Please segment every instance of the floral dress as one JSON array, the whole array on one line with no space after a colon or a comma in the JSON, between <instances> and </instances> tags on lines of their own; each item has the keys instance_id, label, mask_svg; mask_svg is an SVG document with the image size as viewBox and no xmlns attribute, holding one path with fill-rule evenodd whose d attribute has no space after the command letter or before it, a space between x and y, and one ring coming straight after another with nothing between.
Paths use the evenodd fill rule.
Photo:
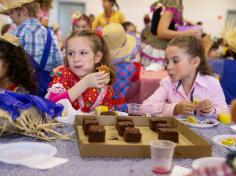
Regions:
<instances>
[{"instance_id":1,"label":"floral dress","mask_svg":"<svg viewBox=\"0 0 236 176\"><path fill-rule=\"evenodd\" d=\"M108 106L109 109L113 109L112 100L113 95L113 91L112 86L108 85L100 89L96 88L89 88L81 94L83 96L79 96L75 101L71 102L74 109L78 110L79 109L84 112L88 112L93 111L96 107L97 106L101 105ZM48 94L47 93L48 96L51 100L57 96L60 97L58 100L66 98L70 100L67 91L68 90L73 87L76 83L80 81L80 79L68 68L70 67L60 67L54 75L52 79L52 81L49 85ZM60 96L64 94L64 95L67 94L66 96Z\"/></svg>"}]
</instances>

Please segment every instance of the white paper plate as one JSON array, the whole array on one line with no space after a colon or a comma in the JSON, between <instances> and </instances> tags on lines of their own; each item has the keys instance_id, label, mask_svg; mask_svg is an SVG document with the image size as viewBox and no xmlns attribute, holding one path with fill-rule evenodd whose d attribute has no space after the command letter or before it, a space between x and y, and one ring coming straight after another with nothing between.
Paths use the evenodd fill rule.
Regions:
<instances>
[{"instance_id":1,"label":"white paper plate","mask_svg":"<svg viewBox=\"0 0 236 176\"><path fill-rule=\"evenodd\" d=\"M213 142L226 148L232 151L236 151L236 147L232 146L228 146L221 143L221 142L223 139L232 138L236 138L236 135L219 135L215 136L212 138Z\"/></svg>"},{"instance_id":2,"label":"white paper plate","mask_svg":"<svg viewBox=\"0 0 236 176\"><path fill-rule=\"evenodd\" d=\"M193 169L196 169L204 167L211 167L222 164L226 161L225 160L224 158L216 157L202 157L204 158L200 158L193 161L192 165Z\"/></svg>"},{"instance_id":3,"label":"white paper plate","mask_svg":"<svg viewBox=\"0 0 236 176\"><path fill-rule=\"evenodd\" d=\"M53 156L57 153L57 151L56 147L53 146L48 144L36 142L18 142L16 143L12 143L4 144L0 145L0 161L12 164L20 164L27 163L38 158L45 159L45 158L49 158Z\"/></svg>"},{"instance_id":4,"label":"white paper plate","mask_svg":"<svg viewBox=\"0 0 236 176\"><path fill-rule=\"evenodd\" d=\"M186 117L187 116L180 115L176 117L178 120L186 125L191 127L202 128L210 128L215 126L219 124L219 121L214 118L210 118L197 116L197 119L200 120L199 123L196 124L188 122L185 121ZM207 120L209 120L214 123L211 124L203 123L201 123Z\"/></svg>"}]
</instances>

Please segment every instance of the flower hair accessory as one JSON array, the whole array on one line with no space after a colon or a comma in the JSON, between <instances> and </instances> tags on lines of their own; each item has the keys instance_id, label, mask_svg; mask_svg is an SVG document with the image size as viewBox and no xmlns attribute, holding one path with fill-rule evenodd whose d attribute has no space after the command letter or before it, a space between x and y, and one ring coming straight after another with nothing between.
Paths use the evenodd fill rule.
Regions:
<instances>
[{"instance_id":1,"label":"flower hair accessory","mask_svg":"<svg viewBox=\"0 0 236 176\"><path fill-rule=\"evenodd\" d=\"M97 36L100 38L104 37L103 36L103 34L101 30L100 29L96 29L95 31Z\"/></svg>"}]
</instances>

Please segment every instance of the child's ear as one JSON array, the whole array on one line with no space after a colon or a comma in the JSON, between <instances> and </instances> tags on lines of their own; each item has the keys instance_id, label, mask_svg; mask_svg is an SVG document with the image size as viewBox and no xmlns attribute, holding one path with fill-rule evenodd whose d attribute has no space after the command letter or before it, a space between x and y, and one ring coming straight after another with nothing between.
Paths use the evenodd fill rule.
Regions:
<instances>
[{"instance_id":1,"label":"child's ear","mask_svg":"<svg viewBox=\"0 0 236 176\"><path fill-rule=\"evenodd\" d=\"M201 61L200 57L196 56L194 59L194 66L195 64L197 68L198 67Z\"/></svg>"},{"instance_id":2,"label":"child's ear","mask_svg":"<svg viewBox=\"0 0 236 176\"><path fill-rule=\"evenodd\" d=\"M102 51L101 53L100 51L96 53L95 56L95 63L99 63L101 60L103 56Z\"/></svg>"}]
</instances>

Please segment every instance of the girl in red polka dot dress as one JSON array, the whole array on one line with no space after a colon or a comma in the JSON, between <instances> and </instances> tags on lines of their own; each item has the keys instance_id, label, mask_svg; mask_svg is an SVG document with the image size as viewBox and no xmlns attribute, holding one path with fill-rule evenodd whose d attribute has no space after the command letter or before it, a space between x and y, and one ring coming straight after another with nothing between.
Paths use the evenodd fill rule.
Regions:
<instances>
[{"instance_id":1,"label":"girl in red polka dot dress","mask_svg":"<svg viewBox=\"0 0 236 176\"><path fill-rule=\"evenodd\" d=\"M97 68L103 65L107 65L111 69L109 61L109 50L107 45L103 38L101 33L91 30L84 30L80 32L73 32L68 38L66 42L66 51L65 66L58 69L53 77L53 79L49 86L47 97L54 102L56 102L62 99L68 99L76 110L80 109L84 112L89 112L94 110L96 106L103 105L108 106L109 109L113 109L113 106L111 102L113 95L113 90L111 85L114 79L113 71L110 72L110 74L103 71L98 72Z\"/></svg>"}]
</instances>

